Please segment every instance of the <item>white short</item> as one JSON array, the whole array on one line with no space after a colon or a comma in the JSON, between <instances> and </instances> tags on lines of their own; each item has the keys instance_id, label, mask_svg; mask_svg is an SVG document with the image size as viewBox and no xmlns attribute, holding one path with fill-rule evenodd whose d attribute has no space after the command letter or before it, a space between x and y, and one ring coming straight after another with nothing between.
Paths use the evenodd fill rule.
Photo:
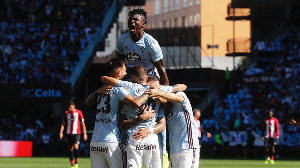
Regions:
<instances>
[{"instance_id":1,"label":"white short","mask_svg":"<svg viewBox=\"0 0 300 168\"><path fill-rule=\"evenodd\" d=\"M134 133L130 135L129 136L127 148L127 168L141 168L143 163L145 168L160 168L162 167L161 156L161 148L158 141L158 137L157 134L150 134L142 141L136 141L131 138Z\"/></svg>"},{"instance_id":2,"label":"white short","mask_svg":"<svg viewBox=\"0 0 300 168\"><path fill-rule=\"evenodd\" d=\"M91 142L90 145L90 153L91 167L94 168L122 168L123 166L122 156L119 145L118 143L97 142L96 142Z\"/></svg>"},{"instance_id":3,"label":"white short","mask_svg":"<svg viewBox=\"0 0 300 168\"><path fill-rule=\"evenodd\" d=\"M183 151L171 154L170 157L172 165L172 168L188 168L186 167L193 168L198 168L199 166L199 157L200 149L190 149L186 150L183 150Z\"/></svg>"}]
</instances>

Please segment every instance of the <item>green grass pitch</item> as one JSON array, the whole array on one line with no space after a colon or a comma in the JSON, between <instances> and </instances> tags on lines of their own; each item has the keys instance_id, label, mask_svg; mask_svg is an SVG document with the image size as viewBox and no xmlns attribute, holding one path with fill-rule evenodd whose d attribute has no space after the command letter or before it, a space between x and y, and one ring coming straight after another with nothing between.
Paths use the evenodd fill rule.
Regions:
<instances>
[{"instance_id":1,"label":"green grass pitch","mask_svg":"<svg viewBox=\"0 0 300 168\"><path fill-rule=\"evenodd\" d=\"M270 165L272 164L265 165L263 160L241 160L211 159L201 159L202 166L199 168L300 168L300 161L290 160L275 160L276 165ZM39 157L17 158L7 158L3 157L5 158L0 158L0 168L70 168L69 162L67 157ZM90 162L89 158L85 157L81 157L79 160L79 168L90 168Z\"/></svg>"}]
</instances>

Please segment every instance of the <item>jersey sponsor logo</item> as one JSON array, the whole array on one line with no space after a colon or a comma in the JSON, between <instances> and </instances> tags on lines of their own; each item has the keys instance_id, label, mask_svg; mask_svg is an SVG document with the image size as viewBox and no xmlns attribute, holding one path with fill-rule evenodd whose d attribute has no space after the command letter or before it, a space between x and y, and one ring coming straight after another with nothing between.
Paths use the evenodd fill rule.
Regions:
<instances>
[{"instance_id":1,"label":"jersey sponsor logo","mask_svg":"<svg viewBox=\"0 0 300 168\"><path fill-rule=\"evenodd\" d=\"M141 60L141 56L135 53L135 52L131 52L126 55L126 59L129 61L135 61L139 62Z\"/></svg>"},{"instance_id":2,"label":"jersey sponsor logo","mask_svg":"<svg viewBox=\"0 0 300 168\"><path fill-rule=\"evenodd\" d=\"M156 145L151 144L149 145L145 145L147 144L143 145L139 144L140 145L136 145L136 150L149 150L156 149Z\"/></svg>"},{"instance_id":3,"label":"jersey sponsor logo","mask_svg":"<svg viewBox=\"0 0 300 168\"><path fill-rule=\"evenodd\" d=\"M105 123L111 123L111 120L109 119L97 118L96 121L96 123L102 122Z\"/></svg>"},{"instance_id":4,"label":"jersey sponsor logo","mask_svg":"<svg viewBox=\"0 0 300 168\"><path fill-rule=\"evenodd\" d=\"M96 147L92 146L90 147L90 151L92 151L97 152L95 151L99 152L108 153L108 147L104 148L100 146Z\"/></svg>"}]
</instances>

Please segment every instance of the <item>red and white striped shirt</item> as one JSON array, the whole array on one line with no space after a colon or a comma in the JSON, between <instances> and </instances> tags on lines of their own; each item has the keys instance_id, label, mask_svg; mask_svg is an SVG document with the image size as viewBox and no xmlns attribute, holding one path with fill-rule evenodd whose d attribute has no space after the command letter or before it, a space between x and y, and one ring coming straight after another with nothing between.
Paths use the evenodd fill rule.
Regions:
<instances>
[{"instance_id":1,"label":"red and white striped shirt","mask_svg":"<svg viewBox=\"0 0 300 168\"><path fill-rule=\"evenodd\" d=\"M269 119L266 119L264 122L264 123L266 127L265 130L266 128L265 138L278 138L280 134L280 129L278 119L274 117L273 117Z\"/></svg>"},{"instance_id":2,"label":"red and white striped shirt","mask_svg":"<svg viewBox=\"0 0 300 168\"><path fill-rule=\"evenodd\" d=\"M194 119L196 124L197 130L197 131L198 138L201 138L201 125L200 120L199 120L195 118Z\"/></svg>"},{"instance_id":3,"label":"red and white striped shirt","mask_svg":"<svg viewBox=\"0 0 300 168\"><path fill-rule=\"evenodd\" d=\"M67 127L65 130L66 134L81 134L81 121L84 121L84 118L81 110L75 109L75 111L74 112L67 110L64 115L63 120L66 124L66 128Z\"/></svg>"}]
</instances>

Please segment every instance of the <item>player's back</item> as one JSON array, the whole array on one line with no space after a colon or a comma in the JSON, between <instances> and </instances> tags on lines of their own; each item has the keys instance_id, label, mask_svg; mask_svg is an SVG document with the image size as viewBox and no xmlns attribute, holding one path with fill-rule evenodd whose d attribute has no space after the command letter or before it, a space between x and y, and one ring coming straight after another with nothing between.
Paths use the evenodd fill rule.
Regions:
<instances>
[{"instance_id":1,"label":"player's back","mask_svg":"<svg viewBox=\"0 0 300 168\"><path fill-rule=\"evenodd\" d=\"M119 105L128 94L128 92L122 87L113 87L111 91L109 91L105 94L99 95L97 102L97 111L96 118L93 135L92 137L92 141L103 142L119 142L119 135L118 120L118 116L120 108L120 106Z\"/></svg>"},{"instance_id":2,"label":"player's back","mask_svg":"<svg viewBox=\"0 0 300 168\"><path fill-rule=\"evenodd\" d=\"M130 119L142 114L147 105L156 112L156 116L153 118L149 120L141 122L135 126L131 128L127 131L129 134L140 128L144 128L153 127L156 123L156 117L157 119L159 105L154 102L156 101L152 98L149 98L143 105L137 108L129 106L127 106L126 111L126 115L128 119ZM146 85L139 84L125 81L120 81L119 85L124 87L130 94L132 97L136 98L141 96L144 92L150 88L150 86Z\"/></svg>"},{"instance_id":3,"label":"player's back","mask_svg":"<svg viewBox=\"0 0 300 168\"><path fill-rule=\"evenodd\" d=\"M186 93L180 92L175 93L178 94L184 97L184 101L179 103L172 103L170 109L166 118L167 118L167 125L169 132L170 153L175 153L186 149L199 148L199 143L198 139L196 123L195 124L191 105L189 100L185 94Z\"/></svg>"}]
</instances>

